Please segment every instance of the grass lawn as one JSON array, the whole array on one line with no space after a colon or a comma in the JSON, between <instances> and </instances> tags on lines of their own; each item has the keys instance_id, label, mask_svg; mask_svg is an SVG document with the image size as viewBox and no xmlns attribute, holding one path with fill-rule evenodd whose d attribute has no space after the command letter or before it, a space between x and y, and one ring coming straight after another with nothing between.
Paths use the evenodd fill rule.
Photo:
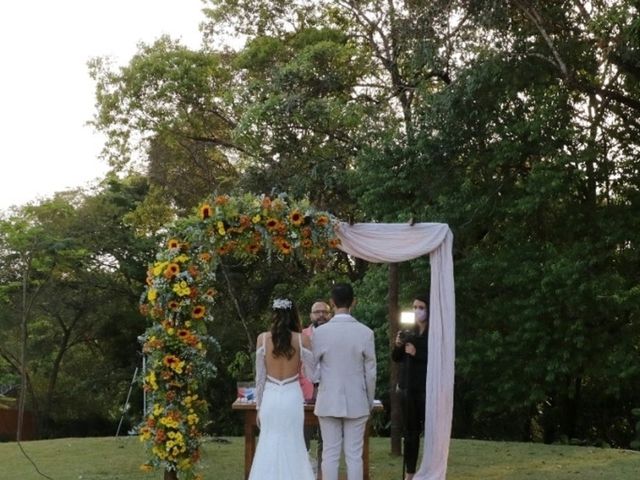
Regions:
<instances>
[{"instance_id":1,"label":"grass lawn","mask_svg":"<svg viewBox=\"0 0 640 480\"><path fill-rule=\"evenodd\" d=\"M447 480L636 480L640 478L640 452L598 448L465 440L452 440ZM74 438L26 442L22 445L42 472L55 480L141 480L162 479L162 472L144 473L138 467L145 459L144 449L137 438ZM205 480L243 480L243 438L229 437L225 443L206 442L203 453L202 470ZM0 480L41 480L46 477L40 476L20 451L16 443L0 443ZM389 438L371 438L371 480L401 480L401 459L389 455Z\"/></svg>"}]
</instances>

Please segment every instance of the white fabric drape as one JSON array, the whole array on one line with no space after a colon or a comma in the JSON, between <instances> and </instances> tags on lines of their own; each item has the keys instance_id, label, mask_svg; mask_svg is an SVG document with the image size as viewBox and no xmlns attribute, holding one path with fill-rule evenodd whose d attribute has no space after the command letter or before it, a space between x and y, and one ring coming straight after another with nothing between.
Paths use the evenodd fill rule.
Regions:
<instances>
[{"instance_id":1,"label":"white fabric drape","mask_svg":"<svg viewBox=\"0 0 640 480\"><path fill-rule=\"evenodd\" d=\"M451 430L453 403L455 346L455 300L452 251L453 237L448 225L435 223L401 224L357 224L339 223L335 229L337 237L341 240L341 250L356 257L375 263L392 263L410 260L426 254L430 255L431 268L428 366L427 371L424 452L420 466L414 477L415 480L444 480L446 476Z\"/></svg>"}]
</instances>

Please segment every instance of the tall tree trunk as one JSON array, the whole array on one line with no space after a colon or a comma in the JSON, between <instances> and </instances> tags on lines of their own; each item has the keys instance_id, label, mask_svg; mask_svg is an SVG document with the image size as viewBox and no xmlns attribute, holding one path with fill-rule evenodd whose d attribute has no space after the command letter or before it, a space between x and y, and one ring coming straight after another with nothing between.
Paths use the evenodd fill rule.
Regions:
<instances>
[{"instance_id":1,"label":"tall tree trunk","mask_svg":"<svg viewBox=\"0 0 640 480\"><path fill-rule=\"evenodd\" d=\"M390 362L389 375L390 400L391 440L391 455L402 455L402 422L401 399L399 394L396 390L396 386L398 382L399 370L399 364L395 362ZM399 319L398 296L399 289L398 266L396 263L390 263L389 268L388 303L389 329L389 349L394 348L395 338L399 328Z\"/></svg>"},{"instance_id":2,"label":"tall tree trunk","mask_svg":"<svg viewBox=\"0 0 640 480\"><path fill-rule=\"evenodd\" d=\"M29 314L28 310L27 293L27 289L29 278L30 264L30 259L26 259L22 277L22 299L20 331L20 357L19 361L21 381L18 402L18 414L16 432L16 440L20 443L22 437L27 389L26 353L27 341L27 322Z\"/></svg>"}]
</instances>

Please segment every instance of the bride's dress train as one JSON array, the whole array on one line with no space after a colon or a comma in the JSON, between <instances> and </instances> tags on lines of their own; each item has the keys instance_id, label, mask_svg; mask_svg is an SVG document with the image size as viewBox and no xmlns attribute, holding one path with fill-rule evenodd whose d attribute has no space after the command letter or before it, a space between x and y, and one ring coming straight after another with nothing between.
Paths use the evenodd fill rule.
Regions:
<instances>
[{"instance_id":1,"label":"bride's dress train","mask_svg":"<svg viewBox=\"0 0 640 480\"><path fill-rule=\"evenodd\" d=\"M297 376L280 381L267 376L262 402L259 412L260 424L260 434L249 480L315 480L306 449L303 434L304 413L302 393Z\"/></svg>"}]
</instances>

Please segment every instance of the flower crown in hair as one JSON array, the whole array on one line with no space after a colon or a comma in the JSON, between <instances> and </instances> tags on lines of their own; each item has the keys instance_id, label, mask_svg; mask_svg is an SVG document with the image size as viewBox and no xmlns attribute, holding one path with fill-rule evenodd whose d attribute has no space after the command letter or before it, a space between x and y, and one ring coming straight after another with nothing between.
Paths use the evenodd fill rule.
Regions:
<instances>
[{"instance_id":1,"label":"flower crown in hair","mask_svg":"<svg viewBox=\"0 0 640 480\"><path fill-rule=\"evenodd\" d=\"M288 299L284 298L275 298L272 306L273 310L282 309L291 309L292 307L292 301Z\"/></svg>"}]
</instances>

